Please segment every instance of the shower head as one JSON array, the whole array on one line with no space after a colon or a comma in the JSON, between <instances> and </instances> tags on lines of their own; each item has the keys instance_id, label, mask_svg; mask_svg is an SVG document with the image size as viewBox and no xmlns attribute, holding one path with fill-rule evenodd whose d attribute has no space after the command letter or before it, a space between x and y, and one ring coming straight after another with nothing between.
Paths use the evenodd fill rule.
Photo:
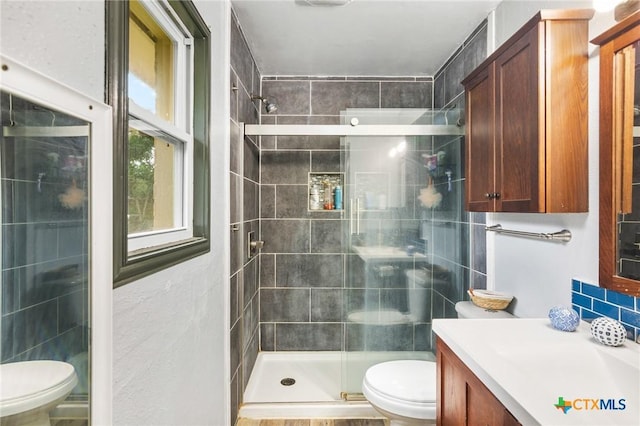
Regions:
<instances>
[{"instance_id":1,"label":"shower head","mask_svg":"<svg viewBox=\"0 0 640 426\"><path fill-rule=\"evenodd\" d=\"M259 100L264 104L265 110L267 114L270 114L276 111L277 111L277 107L275 103L268 101L267 99L262 96L256 95L252 95L251 98L253 100Z\"/></svg>"},{"instance_id":2,"label":"shower head","mask_svg":"<svg viewBox=\"0 0 640 426\"><path fill-rule=\"evenodd\" d=\"M268 114L269 114L276 111L277 110L277 106L273 103L272 102L268 102L265 100L264 99L265 109Z\"/></svg>"}]
</instances>

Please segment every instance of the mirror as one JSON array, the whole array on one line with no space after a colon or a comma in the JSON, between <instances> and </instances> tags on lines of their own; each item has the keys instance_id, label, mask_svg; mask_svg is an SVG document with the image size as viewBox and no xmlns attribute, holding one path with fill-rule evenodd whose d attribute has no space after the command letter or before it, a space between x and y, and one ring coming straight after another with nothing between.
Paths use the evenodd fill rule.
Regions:
<instances>
[{"instance_id":1,"label":"mirror","mask_svg":"<svg viewBox=\"0 0 640 426\"><path fill-rule=\"evenodd\" d=\"M4 390L8 388L13 397L0 401L0 424L50 424L63 425L112 424L112 352L111 195L112 170L110 108L38 72L0 55L0 200L2 271L0 278L1 300L0 379ZM12 386L12 382L25 385L30 374L34 379L29 386Z\"/></svg>"},{"instance_id":2,"label":"mirror","mask_svg":"<svg viewBox=\"0 0 640 426\"><path fill-rule=\"evenodd\" d=\"M640 64L640 12L636 12L592 41L600 47L600 247L599 274L600 286L635 296L640 296L640 78L639 74Z\"/></svg>"},{"instance_id":3,"label":"mirror","mask_svg":"<svg viewBox=\"0 0 640 426\"><path fill-rule=\"evenodd\" d=\"M625 86L621 99L622 104L620 109L623 113L620 118L622 122L619 146L616 150L616 163L621 166L615 178L620 182L619 195L619 208L616 214L617 227L616 246L617 250L616 275L622 277L640 281L640 83L639 65L640 61L640 42L636 42L616 54L616 62L621 62L616 79L622 79Z\"/></svg>"}]
</instances>

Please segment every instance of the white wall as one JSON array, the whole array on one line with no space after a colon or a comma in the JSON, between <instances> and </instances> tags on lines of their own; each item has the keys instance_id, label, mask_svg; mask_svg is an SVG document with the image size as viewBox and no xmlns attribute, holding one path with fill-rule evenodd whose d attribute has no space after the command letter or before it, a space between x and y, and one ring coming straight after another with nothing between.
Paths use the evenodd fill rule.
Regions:
<instances>
[{"instance_id":1,"label":"white wall","mask_svg":"<svg viewBox=\"0 0 640 426\"><path fill-rule=\"evenodd\" d=\"M229 423L228 330L228 299L227 278L229 274L228 242L229 230L228 194L229 186L228 120L229 66L229 46L230 7L228 1L195 1L203 17L210 27L213 50L212 61L212 124L211 151L212 195L211 200L212 244L210 253L117 289L114 295L114 419L116 425L225 425Z\"/></svg>"},{"instance_id":2,"label":"white wall","mask_svg":"<svg viewBox=\"0 0 640 426\"><path fill-rule=\"evenodd\" d=\"M27 65L54 79L98 100L102 100L104 91L104 5L102 1L72 1L58 2L2 0L0 4L0 50L3 54Z\"/></svg>"},{"instance_id":3,"label":"white wall","mask_svg":"<svg viewBox=\"0 0 640 426\"><path fill-rule=\"evenodd\" d=\"M116 425L225 425L229 423L228 370L228 292L226 284L229 275L228 240L228 142L229 44L230 6L228 0L205 1L197 0L197 4L212 33L213 54L211 166L212 176L212 245L210 253L114 290L113 355L113 418ZM104 99L104 1L21 1L1 0L0 5L0 52L17 60L96 99Z\"/></svg>"},{"instance_id":4,"label":"white wall","mask_svg":"<svg viewBox=\"0 0 640 426\"><path fill-rule=\"evenodd\" d=\"M113 419L115 425L227 425L226 379L225 332L225 293L220 272L225 268L219 263L223 256L206 255L115 290L114 299L114 383ZM222 249L215 243L213 250Z\"/></svg>"},{"instance_id":5,"label":"white wall","mask_svg":"<svg viewBox=\"0 0 640 426\"><path fill-rule=\"evenodd\" d=\"M501 224L504 228L536 232L552 232L567 228L572 232L573 239L567 244L490 234L488 240L490 285L497 290L515 294L514 314L523 317L535 317L546 316L551 306L571 303L571 278L577 278L594 284L598 284L598 202L599 198L598 171L598 124L599 58L597 46L589 44L589 212L578 214L490 214L487 220L489 224ZM498 46L542 8L562 8L581 7L580 3L556 1L538 2L504 1L496 10L496 37ZM596 13L590 24L590 40L615 23L612 13ZM586 2L587 8L591 2Z\"/></svg>"}]
</instances>

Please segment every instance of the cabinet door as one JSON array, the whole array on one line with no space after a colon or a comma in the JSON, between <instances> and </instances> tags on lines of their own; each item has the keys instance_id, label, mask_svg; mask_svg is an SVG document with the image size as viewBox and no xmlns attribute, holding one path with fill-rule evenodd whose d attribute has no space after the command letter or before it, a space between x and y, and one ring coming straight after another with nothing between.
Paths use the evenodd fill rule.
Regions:
<instances>
[{"instance_id":1,"label":"cabinet door","mask_svg":"<svg viewBox=\"0 0 640 426\"><path fill-rule=\"evenodd\" d=\"M438 339L437 346L437 393L438 397L437 406L437 422L438 426L459 426L467 424L466 385L466 373L464 365L442 341Z\"/></svg>"},{"instance_id":2,"label":"cabinet door","mask_svg":"<svg viewBox=\"0 0 640 426\"><path fill-rule=\"evenodd\" d=\"M495 60L496 120L496 178L499 195L496 201L496 211L513 212L545 212L544 198L540 196L544 188L544 163L544 130L540 128L544 123L544 101L541 91L544 87L544 74L540 66L544 60L543 54L540 50L540 34L545 29L539 24L523 36Z\"/></svg>"},{"instance_id":3,"label":"cabinet door","mask_svg":"<svg viewBox=\"0 0 640 426\"><path fill-rule=\"evenodd\" d=\"M505 424L505 414L508 413L504 407L486 387L470 372L467 378L467 424L477 426L496 426Z\"/></svg>"},{"instance_id":4,"label":"cabinet door","mask_svg":"<svg viewBox=\"0 0 640 426\"><path fill-rule=\"evenodd\" d=\"M437 426L444 426L522 426L491 392L439 337L437 340Z\"/></svg>"},{"instance_id":5,"label":"cabinet door","mask_svg":"<svg viewBox=\"0 0 640 426\"><path fill-rule=\"evenodd\" d=\"M517 420L508 410L504 409L504 417L503 426L522 426L520 422L517 421Z\"/></svg>"},{"instance_id":6,"label":"cabinet door","mask_svg":"<svg viewBox=\"0 0 640 426\"><path fill-rule=\"evenodd\" d=\"M494 156L494 79L494 65L490 64L470 82L466 86L467 127L466 132L466 190L467 210L472 211L481 211L486 212L494 210L495 202L491 194L495 193Z\"/></svg>"}]
</instances>

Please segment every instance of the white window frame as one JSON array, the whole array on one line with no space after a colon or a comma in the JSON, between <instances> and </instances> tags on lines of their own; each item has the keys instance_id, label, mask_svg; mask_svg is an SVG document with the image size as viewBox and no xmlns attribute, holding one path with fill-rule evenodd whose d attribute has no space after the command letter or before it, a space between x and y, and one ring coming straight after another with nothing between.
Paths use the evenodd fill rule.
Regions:
<instances>
[{"instance_id":1,"label":"white window frame","mask_svg":"<svg viewBox=\"0 0 640 426\"><path fill-rule=\"evenodd\" d=\"M168 229L128 234L127 252L132 253L193 238L193 121L193 98L194 94L193 83L194 59L192 47L193 41L191 36L166 0L145 0L140 2L166 34L174 41L174 82L173 123L168 122L129 99L129 126L142 131L161 132L166 140L174 144L174 178L176 183L174 187L174 227Z\"/></svg>"}]
</instances>

